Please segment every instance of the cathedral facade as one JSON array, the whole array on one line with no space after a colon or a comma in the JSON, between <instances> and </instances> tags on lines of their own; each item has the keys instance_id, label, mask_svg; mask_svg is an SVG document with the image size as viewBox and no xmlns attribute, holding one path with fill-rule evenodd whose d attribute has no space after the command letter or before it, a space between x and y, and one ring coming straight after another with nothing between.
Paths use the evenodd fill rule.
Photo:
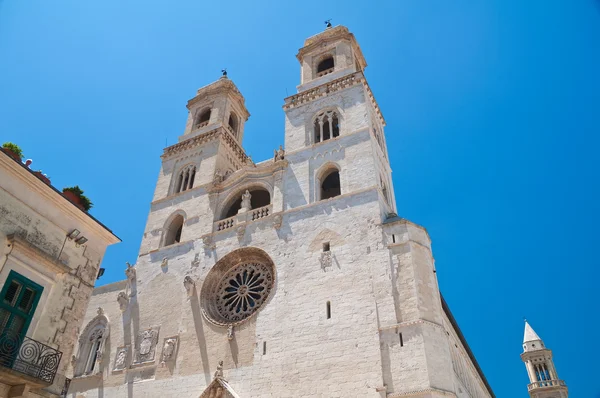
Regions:
<instances>
[{"instance_id":1,"label":"cathedral facade","mask_svg":"<svg viewBox=\"0 0 600 398\"><path fill-rule=\"evenodd\" d=\"M188 103L189 118L177 144L164 149L160 173L136 264L126 266L126 280L95 288L71 364L73 376L69 395L75 397L432 397L495 397L439 290L429 236L424 228L398 216L384 131L385 121L364 75L366 62L353 33L338 25L307 39L297 55L302 72L298 93L285 99L285 145L274 151L273 158L254 164L241 145L248 114L243 96L227 76L201 89Z\"/></svg>"}]
</instances>

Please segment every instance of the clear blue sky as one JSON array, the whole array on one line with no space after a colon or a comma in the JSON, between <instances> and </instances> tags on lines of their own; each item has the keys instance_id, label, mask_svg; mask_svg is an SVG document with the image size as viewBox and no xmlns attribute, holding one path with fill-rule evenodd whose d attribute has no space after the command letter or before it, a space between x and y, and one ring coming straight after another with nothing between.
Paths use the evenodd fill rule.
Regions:
<instances>
[{"instance_id":1,"label":"clear blue sky","mask_svg":"<svg viewBox=\"0 0 600 398\"><path fill-rule=\"evenodd\" d=\"M399 214L426 227L432 237L441 288L498 397L527 397L527 374L520 360L524 315L554 352L560 377L566 380L574 398L600 397L600 384L592 372L598 369L599 346L598 249L599 202L598 153L600 127L600 0L415 0L371 2L275 1L96 1L0 0L0 141L15 140L34 161L32 166L47 173L58 188L79 184L96 204L91 213L112 229L124 242L108 249L103 265L107 270L101 285L124 278L125 261L135 262L160 164L160 151L182 133L187 115L185 105L197 88L217 79L223 66L243 93L252 116L247 123L244 146L255 161L269 158L284 138L283 98L299 84L299 67L295 55L305 38L322 30L324 19L348 26L358 39L368 63L366 74L388 124L386 131Z\"/></svg>"}]
</instances>

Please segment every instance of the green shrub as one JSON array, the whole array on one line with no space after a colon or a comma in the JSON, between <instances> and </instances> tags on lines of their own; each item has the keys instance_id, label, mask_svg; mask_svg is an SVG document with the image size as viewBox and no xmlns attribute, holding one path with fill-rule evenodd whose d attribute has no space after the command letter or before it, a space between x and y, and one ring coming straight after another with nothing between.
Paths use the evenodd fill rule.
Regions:
<instances>
[{"instance_id":1,"label":"green shrub","mask_svg":"<svg viewBox=\"0 0 600 398\"><path fill-rule=\"evenodd\" d=\"M11 151L20 157L22 157L23 156L22 149L17 145L11 142L5 142L2 146L2 147Z\"/></svg>"},{"instance_id":2,"label":"green shrub","mask_svg":"<svg viewBox=\"0 0 600 398\"><path fill-rule=\"evenodd\" d=\"M93 204L88 197L84 195L84 192L79 186L75 185L77 186L64 188L63 191L69 191L78 196L80 200L81 204L85 209L87 211L89 211L93 206Z\"/></svg>"}]
</instances>

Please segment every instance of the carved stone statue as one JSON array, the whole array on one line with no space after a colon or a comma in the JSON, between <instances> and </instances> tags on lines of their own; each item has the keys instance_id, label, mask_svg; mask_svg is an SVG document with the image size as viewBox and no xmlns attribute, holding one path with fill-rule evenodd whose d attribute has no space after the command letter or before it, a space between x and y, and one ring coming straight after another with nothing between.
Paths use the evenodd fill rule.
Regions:
<instances>
[{"instance_id":1,"label":"carved stone statue","mask_svg":"<svg viewBox=\"0 0 600 398\"><path fill-rule=\"evenodd\" d=\"M274 150L274 161L277 161L284 160L285 155L285 151L282 147L282 145L280 145L279 150Z\"/></svg>"},{"instance_id":2,"label":"carved stone statue","mask_svg":"<svg viewBox=\"0 0 600 398\"><path fill-rule=\"evenodd\" d=\"M136 270L134 266L133 266L128 262L126 262L127 267L125 271L126 276L129 281L131 281L135 279L136 277Z\"/></svg>"},{"instance_id":3,"label":"carved stone statue","mask_svg":"<svg viewBox=\"0 0 600 398\"><path fill-rule=\"evenodd\" d=\"M234 336L234 329L233 325L230 324L228 327L227 332L227 336L229 341L233 340Z\"/></svg>"},{"instance_id":4,"label":"carved stone statue","mask_svg":"<svg viewBox=\"0 0 600 398\"><path fill-rule=\"evenodd\" d=\"M104 311L102 307L98 307L97 310L97 315L101 316L104 315Z\"/></svg>"},{"instance_id":5,"label":"carved stone statue","mask_svg":"<svg viewBox=\"0 0 600 398\"><path fill-rule=\"evenodd\" d=\"M124 292L120 292L117 297L117 301L119 305L121 312L125 312L127 309L129 303L129 299L127 294Z\"/></svg>"},{"instance_id":6,"label":"carved stone statue","mask_svg":"<svg viewBox=\"0 0 600 398\"><path fill-rule=\"evenodd\" d=\"M71 360L71 365L74 371L75 371L75 370L77 363L77 357L74 355L72 355Z\"/></svg>"},{"instance_id":7,"label":"carved stone statue","mask_svg":"<svg viewBox=\"0 0 600 398\"><path fill-rule=\"evenodd\" d=\"M164 364L170 360L173 356L177 342L177 338L173 337L175 338L170 338L166 339L164 343L162 356L161 361L162 364Z\"/></svg>"},{"instance_id":8,"label":"carved stone statue","mask_svg":"<svg viewBox=\"0 0 600 398\"><path fill-rule=\"evenodd\" d=\"M219 378L223 378L223 361L219 361L219 363L217 366L217 368L214 374L214 379Z\"/></svg>"},{"instance_id":9,"label":"carved stone statue","mask_svg":"<svg viewBox=\"0 0 600 398\"><path fill-rule=\"evenodd\" d=\"M168 266L168 261L167 257L165 257L162 259L161 266L162 268L163 266L163 268Z\"/></svg>"},{"instance_id":10,"label":"carved stone statue","mask_svg":"<svg viewBox=\"0 0 600 398\"><path fill-rule=\"evenodd\" d=\"M188 297L191 297L194 293L195 282L194 281L189 275L185 277L183 283L185 288L187 292Z\"/></svg>"},{"instance_id":11,"label":"carved stone statue","mask_svg":"<svg viewBox=\"0 0 600 398\"><path fill-rule=\"evenodd\" d=\"M251 210L251 196L252 196L249 191L250 190L246 190L244 194L242 196L241 207L239 212L245 212Z\"/></svg>"}]
</instances>

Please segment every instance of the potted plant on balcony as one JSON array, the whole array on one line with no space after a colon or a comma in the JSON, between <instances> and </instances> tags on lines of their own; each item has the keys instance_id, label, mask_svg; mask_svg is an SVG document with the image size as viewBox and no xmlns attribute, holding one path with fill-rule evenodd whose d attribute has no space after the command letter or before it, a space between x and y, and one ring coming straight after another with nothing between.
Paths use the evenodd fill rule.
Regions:
<instances>
[{"instance_id":1,"label":"potted plant on balcony","mask_svg":"<svg viewBox=\"0 0 600 398\"><path fill-rule=\"evenodd\" d=\"M42 170L38 170L40 171L33 171L33 173L34 175L45 183L49 185L51 185L51 182L49 178L44 174L43 174Z\"/></svg>"},{"instance_id":2,"label":"potted plant on balcony","mask_svg":"<svg viewBox=\"0 0 600 398\"><path fill-rule=\"evenodd\" d=\"M81 209L85 211L89 211L92 208L93 204L88 197L84 195L84 191L77 185L73 187L68 187L63 189L63 196L74 204Z\"/></svg>"},{"instance_id":3,"label":"potted plant on balcony","mask_svg":"<svg viewBox=\"0 0 600 398\"><path fill-rule=\"evenodd\" d=\"M2 145L2 149L7 155L20 162L22 161L22 152L21 148L17 145L11 142L6 142Z\"/></svg>"}]
</instances>

